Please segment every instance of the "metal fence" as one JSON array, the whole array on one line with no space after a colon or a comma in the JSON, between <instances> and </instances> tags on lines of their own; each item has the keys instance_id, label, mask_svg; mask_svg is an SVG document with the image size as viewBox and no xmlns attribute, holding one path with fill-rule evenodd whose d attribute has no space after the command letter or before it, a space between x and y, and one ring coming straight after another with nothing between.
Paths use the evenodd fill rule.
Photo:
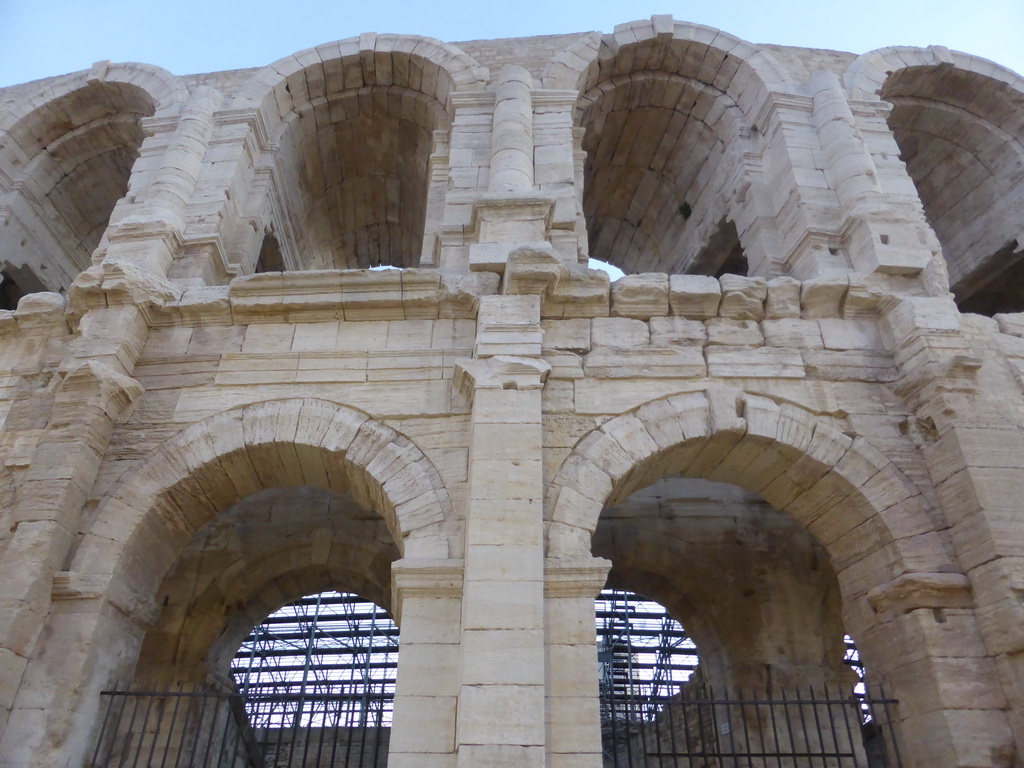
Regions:
<instances>
[{"instance_id":1,"label":"metal fence","mask_svg":"<svg viewBox=\"0 0 1024 768\"><path fill-rule=\"evenodd\" d=\"M90 768L369 768L383 768L387 765L392 695L379 693L334 691L326 693L322 692L243 699L239 694L209 692L205 690L163 692L141 691L103 691L104 714Z\"/></svg>"},{"instance_id":2,"label":"metal fence","mask_svg":"<svg viewBox=\"0 0 1024 768\"><path fill-rule=\"evenodd\" d=\"M678 695L656 701L638 697L606 698L602 703L602 729L605 768L859 768L901 768L902 764L892 723L896 700L865 695L845 695L835 688L810 686L804 691L777 692L769 697L742 694L716 696L712 690L701 688L694 694L682 689Z\"/></svg>"}]
</instances>

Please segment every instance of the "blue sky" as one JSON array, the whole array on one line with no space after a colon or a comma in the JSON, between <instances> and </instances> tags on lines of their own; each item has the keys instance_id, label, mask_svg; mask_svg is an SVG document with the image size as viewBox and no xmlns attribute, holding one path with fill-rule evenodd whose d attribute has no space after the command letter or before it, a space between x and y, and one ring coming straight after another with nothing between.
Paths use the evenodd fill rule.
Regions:
<instances>
[{"instance_id":1,"label":"blue sky","mask_svg":"<svg viewBox=\"0 0 1024 768\"><path fill-rule=\"evenodd\" d=\"M592 30L611 31L616 24L660 13L722 29L749 41L845 50L859 53L889 45L941 45L980 55L1024 74L1024 0L824 0L716 0L712 2L653 2L647 5L599 0L583 3L522 0L503 2L359 0L296 0L274 3L264 0L45 0L0 0L0 87L82 69L99 60L144 61L180 74L259 66L304 48L369 31L423 34L449 41L564 33Z\"/></svg>"}]
</instances>

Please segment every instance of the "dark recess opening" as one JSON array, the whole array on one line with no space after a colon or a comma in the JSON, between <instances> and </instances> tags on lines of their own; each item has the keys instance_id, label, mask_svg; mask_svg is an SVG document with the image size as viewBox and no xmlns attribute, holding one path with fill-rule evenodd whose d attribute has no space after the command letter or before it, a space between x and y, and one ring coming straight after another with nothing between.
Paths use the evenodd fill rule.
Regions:
<instances>
[{"instance_id":1,"label":"dark recess opening","mask_svg":"<svg viewBox=\"0 0 1024 768\"><path fill-rule=\"evenodd\" d=\"M259 273L284 271L284 265L282 253L278 242L273 233L267 233L264 238L256 265L255 272Z\"/></svg>"}]
</instances>

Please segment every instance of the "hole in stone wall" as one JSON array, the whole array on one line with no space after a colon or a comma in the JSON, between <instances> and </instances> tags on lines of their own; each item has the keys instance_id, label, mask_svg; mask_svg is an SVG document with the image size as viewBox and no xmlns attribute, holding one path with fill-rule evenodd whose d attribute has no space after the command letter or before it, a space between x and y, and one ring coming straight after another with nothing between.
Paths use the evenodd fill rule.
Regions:
<instances>
[{"instance_id":1,"label":"hole in stone wall","mask_svg":"<svg viewBox=\"0 0 1024 768\"><path fill-rule=\"evenodd\" d=\"M688 271L693 274L707 275L720 277L724 274L748 275L748 263L742 248L736 228L734 223L723 218L704 247L693 260Z\"/></svg>"},{"instance_id":2,"label":"hole in stone wall","mask_svg":"<svg viewBox=\"0 0 1024 768\"><path fill-rule=\"evenodd\" d=\"M9 266L0 273L0 309L9 310L16 310L19 301L25 294L47 291L46 287L29 266Z\"/></svg>"},{"instance_id":3,"label":"hole in stone wall","mask_svg":"<svg viewBox=\"0 0 1024 768\"><path fill-rule=\"evenodd\" d=\"M1017 246L1016 241L1011 241L1002 247L995 256L989 269L961 281L954 289L954 296L961 311L991 316L1000 313L1024 312L1024 249L1015 253Z\"/></svg>"},{"instance_id":4,"label":"hole in stone wall","mask_svg":"<svg viewBox=\"0 0 1024 768\"><path fill-rule=\"evenodd\" d=\"M255 273L276 272L284 271L285 267L282 252L278 241L272 232L268 232L264 238L256 265L255 269Z\"/></svg>"},{"instance_id":5,"label":"hole in stone wall","mask_svg":"<svg viewBox=\"0 0 1024 768\"><path fill-rule=\"evenodd\" d=\"M10 275L5 272L0 274L0 309L12 311L17 309L18 302L26 293Z\"/></svg>"}]
</instances>

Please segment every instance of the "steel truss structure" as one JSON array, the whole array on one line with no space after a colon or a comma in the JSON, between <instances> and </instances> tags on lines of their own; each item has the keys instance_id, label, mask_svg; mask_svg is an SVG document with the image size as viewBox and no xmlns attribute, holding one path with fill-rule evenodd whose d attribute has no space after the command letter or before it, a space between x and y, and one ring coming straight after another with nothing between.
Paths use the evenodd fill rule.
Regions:
<instances>
[{"instance_id":1,"label":"steel truss structure","mask_svg":"<svg viewBox=\"0 0 1024 768\"><path fill-rule=\"evenodd\" d=\"M398 659L399 629L382 608L351 593L327 592L302 598L274 612L250 633L233 659L232 670L238 693L243 697L252 728L325 727L341 727L390 726Z\"/></svg>"},{"instance_id":2,"label":"steel truss structure","mask_svg":"<svg viewBox=\"0 0 1024 768\"><path fill-rule=\"evenodd\" d=\"M614 702L628 701L653 715L666 700L677 693L679 685L687 680L698 666L697 648L681 625L660 605L633 593L605 588L597 599L595 611L602 706L607 709Z\"/></svg>"}]
</instances>

